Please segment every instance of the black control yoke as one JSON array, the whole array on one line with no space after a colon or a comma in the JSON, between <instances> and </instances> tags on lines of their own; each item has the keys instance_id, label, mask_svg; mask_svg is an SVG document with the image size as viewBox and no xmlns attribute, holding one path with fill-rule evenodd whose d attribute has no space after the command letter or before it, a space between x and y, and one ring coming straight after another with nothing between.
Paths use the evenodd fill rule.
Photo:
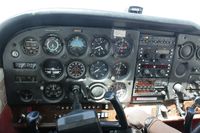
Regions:
<instances>
[{"instance_id":1,"label":"black control yoke","mask_svg":"<svg viewBox=\"0 0 200 133\"><path fill-rule=\"evenodd\" d=\"M126 118L123 108L120 103L119 100L114 92L110 91L109 91L105 93L104 98L109 101L110 101L114 108L116 112L118 118L119 124L120 124L122 129L127 129L128 127L127 119Z\"/></svg>"},{"instance_id":2,"label":"black control yoke","mask_svg":"<svg viewBox=\"0 0 200 133\"><path fill-rule=\"evenodd\" d=\"M199 126L195 129L192 131L192 120L195 114L195 111L196 107L200 107L200 97L198 97L194 100L194 104L190 107L188 108L185 119L184 125L184 129L183 133L199 133L200 131L200 127Z\"/></svg>"}]
</instances>

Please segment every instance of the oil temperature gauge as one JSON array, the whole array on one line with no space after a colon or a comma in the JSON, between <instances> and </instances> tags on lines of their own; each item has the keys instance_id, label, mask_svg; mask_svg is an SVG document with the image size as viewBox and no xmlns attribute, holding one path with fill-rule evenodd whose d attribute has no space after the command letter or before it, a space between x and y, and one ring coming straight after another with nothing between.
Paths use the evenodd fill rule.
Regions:
<instances>
[{"instance_id":1,"label":"oil temperature gauge","mask_svg":"<svg viewBox=\"0 0 200 133\"><path fill-rule=\"evenodd\" d=\"M127 90L126 85L122 82L118 82L114 83L111 87L110 90L116 93L116 95L120 100L124 98L126 96Z\"/></svg>"}]
</instances>

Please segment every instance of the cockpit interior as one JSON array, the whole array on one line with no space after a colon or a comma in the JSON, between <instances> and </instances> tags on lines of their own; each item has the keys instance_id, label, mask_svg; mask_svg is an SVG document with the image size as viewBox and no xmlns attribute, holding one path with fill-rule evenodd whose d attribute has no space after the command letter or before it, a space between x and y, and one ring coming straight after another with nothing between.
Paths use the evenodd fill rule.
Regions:
<instances>
[{"instance_id":1,"label":"cockpit interior","mask_svg":"<svg viewBox=\"0 0 200 133\"><path fill-rule=\"evenodd\" d=\"M170 126L175 128L181 132L185 131L185 126L193 128L197 126L200 120L200 104L199 100L200 92L200 27L193 22L145 16L129 13L119 13L103 11L79 10L46 10L42 11L25 13L14 17L6 21L0 25L0 133L77 133L81 132L90 133L142 133L143 131L137 129L127 130L129 127L126 120L126 116L123 110L128 107L138 107ZM195 111L192 124L186 125L188 111L192 107Z\"/></svg>"}]
</instances>

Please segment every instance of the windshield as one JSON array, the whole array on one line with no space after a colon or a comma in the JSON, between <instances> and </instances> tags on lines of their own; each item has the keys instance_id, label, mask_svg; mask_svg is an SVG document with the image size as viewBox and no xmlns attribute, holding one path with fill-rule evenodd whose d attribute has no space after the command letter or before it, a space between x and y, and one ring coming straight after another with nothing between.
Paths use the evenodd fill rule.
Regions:
<instances>
[{"instance_id":1,"label":"windshield","mask_svg":"<svg viewBox=\"0 0 200 133\"><path fill-rule=\"evenodd\" d=\"M7 0L2 2L1 1L0 8L1 11L0 16L0 23L6 19L18 14L28 11L41 9L52 8L75 8L88 9L103 10L107 11L126 12L128 11L129 6L139 6L143 7L143 15L155 16L169 18L181 19L185 20L189 20L194 22L200 24L200 18L198 14L200 11L199 5L199 1L197 0L17 0L15 1L11 0Z\"/></svg>"}]
</instances>

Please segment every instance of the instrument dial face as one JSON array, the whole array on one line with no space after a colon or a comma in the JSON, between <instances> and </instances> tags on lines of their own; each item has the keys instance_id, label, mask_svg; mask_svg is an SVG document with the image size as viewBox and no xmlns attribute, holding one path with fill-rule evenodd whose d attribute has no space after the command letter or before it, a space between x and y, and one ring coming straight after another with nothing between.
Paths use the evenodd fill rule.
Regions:
<instances>
[{"instance_id":1,"label":"instrument dial face","mask_svg":"<svg viewBox=\"0 0 200 133\"><path fill-rule=\"evenodd\" d=\"M118 63L116 63L113 67L113 72L112 70L113 76L115 76L116 79L121 79L125 77L128 73L128 65L126 63L120 62Z\"/></svg>"},{"instance_id":2,"label":"instrument dial face","mask_svg":"<svg viewBox=\"0 0 200 133\"><path fill-rule=\"evenodd\" d=\"M52 101L57 100L61 99L64 93L64 92L63 88L59 85L55 83L51 83L49 84L44 87L43 94L45 98L49 100L54 100Z\"/></svg>"},{"instance_id":3,"label":"instrument dial face","mask_svg":"<svg viewBox=\"0 0 200 133\"><path fill-rule=\"evenodd\" d=\"M87 44L86 40L82 37L78 35L77 35L73 37L68 41L67 48L68 52L72 55L77 57L81 56L86 52L87 48Z\"/></svg>"},{"instance_id":4,"label":"instrument dial face","mask_svg":"<svg viewBox=\"0 0 200 133\"><path fill-rule=\"evenodd\" d=\"M61 76L63 73L63 66L61 62L57 60L53 59L49 59L45 61L43 65L43 72L46 77L50 79L56 79L60 77L61 77Z\"/></svg>"},{"instance_id":5,"label":"instrument dial face","mask_svg":"<svg viewBox=\"0 0 200 133\"><path fill-rule=\"evenodd\" d=\"M58 54L62 51L63 47L62 41L57 37L53 36L49 37L45 40L43 47L44 52L50 55L57 55Z\"/></svg>"},{"instance_id":6,"label":"instrument dial face","mask_svg":"<svg viewBox=\"0 0 200 133\"><path fill-rule=\"evenodd\" d=\"M109 53L110 45L108 40L102 37L97 37L99 38L95 38L92 43L91 45L92 53L93 54L98 57L102 57L107 55Z\"/></svg>"},{"instance_id":7,"label":"instrument dial face","mask_svg":"<svg viewBox=\"0 0 200 133\"><path fill-rule=\"evenodd\" d=\"M85 65L81 62L79 61L74 61L72 62L68 65L67 70L68 75L72 78L77 79L81 78L83 75L84 77L84 75L86 71Z\"/></svg>"},{"instance_id":8,"label":"instrument dial face","mask_svg":"<svg viewBox=\"0 0 200 133\"><path fill-rule=\"evenodd\" d=\"M101 61L97 61L95 62L90 66L89 71L92 78L97 79L102 79L106 77L108 73L108 66L105 62Z\"/></svg>"},{"instance_id":9,"label":"instrument dial face","mask_svg":"<svg viewBox=\"0 0 200 133\"><path fill-rule=\"evenodd\" d=\"M117 82L113 84L110 89L111 89L111 91L115 92L117 97L120 99L122 99L126 96L127 90L126 85L124 83L120 82Z\"/></svg>"},{"instance_id":10,"label":"instrument dial face","mask_svg":"<svg viewBox=\"0 0 200 133\"><path fill-rule=\"evenodd\" d=\"M19 96L20 94L20 99L24 102L29 102L33 99L33 95L31 91L27 89L23 89L25 90L21 90Z\"/></svg>"},{"instance_id":11,"label":"instrument dial face","mask_svg":"<svg viewBox=\"0 0 200 133\"><path fill-rule=\"evenodd\" d=\"M124 39L119 39L121 40L116 41L114 45L114 51L118 57L126 57L130 54L132 50L132 46L131 45L128 41Z\"/></svg>"},{"instance_id":12,"label":"instrument dial face","mask_svg":"<svg viewBox=\"0 0 200 133\"><path fill-rule=\"evenodd\" d=\"M23 43L22 48L22 49L24 53L24 54L32 56L37 54L39 51L39 44L37 40L31 37L30 38L26 38Z\"/></svg>"}]
</instances>

